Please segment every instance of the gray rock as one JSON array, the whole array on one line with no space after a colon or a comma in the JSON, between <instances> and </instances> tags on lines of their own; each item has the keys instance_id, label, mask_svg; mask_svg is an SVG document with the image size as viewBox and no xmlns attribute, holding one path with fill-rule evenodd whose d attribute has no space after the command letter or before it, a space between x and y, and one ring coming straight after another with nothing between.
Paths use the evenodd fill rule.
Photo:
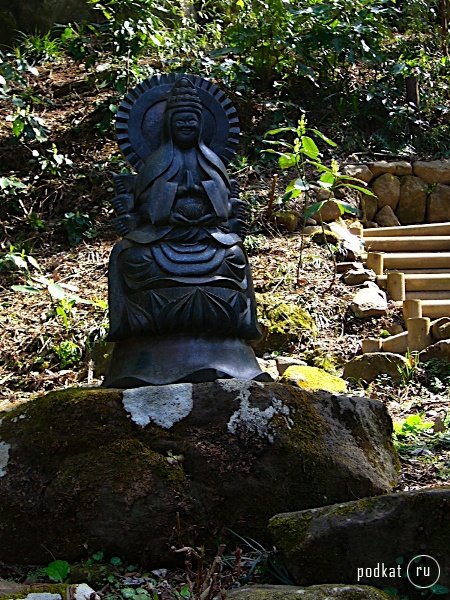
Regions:
<instances>
[{"instance_id":1,"label":"gray rock","mask_svg":"<svg viewBox=\"0 0 450 600\"><path fill-rule=\"evenodd\" d=\"M450 221L450 186L446 185L438 184L428 198L427 217L427 221L431 223Z\"/></svg>"},{"instance_id":2,"label":"gray rock","mask_svg":"<svg viewBox=\"0 0 450 600\"><path fill-rule=\"evenodd\" d=\"M364 224L365 228L369 229L378 228L380 225L377 223L373 221L365 221Z\"/></svg>"},{"instance_id":3,"label":"gray rock","mask_svg":"<svg viewBox=\"0 0 450 600\"><path fill-rule=\"evenodd\" d=\"M345 501L390 491L397 480L397 459L391 443L392 422L382 402L356 397L309 392L289 385L232 380L220 380L212 383L190 384L192 409L167 430L150 420L147 425L130 419L129 397L126 411L121 390L71 388L42 396L1 415L0 440L10 448L6 474L0 478L0 562L38 564L49 562L46 548L72 562L86 556L86 548L103 548L109 555L120 555L123 560L152 567L156 564L171 566L179 559L170 549L181 538L186 545L214 546L219 532L229 528L268 545L267 520L276 513ZM163 386L155 386L153 393L159 402Z\"/></svg>"},{"instance_id":4,"label":"gray rock","mask_svg":"<svg viewBox=\"0 0 450 600\"><path fill-rule=\"evenodd\" d=\"M375 217L378 211L378 201L376 196L370 196L365 194L361 196L361 207L363 211L363 219L367 222L371 222Z\"/></svg>"},{"instance_id":5,"label":"gray rock","mask_svg":"<svg viewBox=\"0 0 450 600\"><path fill-rule=\"evenodd\" d=\"M349 361L344 367L343 377L346 379L353 379L357 381L362 380L368 383L374 380L380 375L388 375L392 378L394 382L399 383L402 381L402 369L406 369L408 362L404 356L389 352L374 352L365 354L356 357Z\"/></svg>"},{"instance_id":6,"label":"gray rock","mask_svg":"<svg viewBox=\"0 0 450 600\"><path fill-rule=\"evenodd\" d=\"M25 598L25 600L62 600L62 598L61 594L57 593L58 594L46 592L32 592L34 593L29 593Z\"/></svg>"},{"instance_id":7,"label":"gray rock","mask_svg":"<svg viewBox=\"0 0 450 600\"><path fill-rule=\"evenodd\" d=\"M427 161L418 161L413 164L413 173L428 183L437 183L450 184L450 158L445 160Z\"/></svg>"},{"instance_id":8,"label":"gray rock","mask_svg":"<svg viewBox=\"0 0 450 600\"><path fill-rule=\"evenodd\" d=\"M345 262L337 263L337 268L336 266L337 273L345 273L350 270L355 270L359 271L364 270L364 266L362 262L352 261L354 262Z\"/></svg>"},{"instance_id":9,"label":"gray rock","mask_svg":"<svg viewBox=\"0 0 450 600\"><path fill-rule=\"evenodd\" d=\"M450 339L445 339L439 341L423 350L419 355L420 361L425 362L435 358L443 360L447 360L450 364Z\"/></svg>"},{"instance_id":10,"label":"gray rock","mask_svg":"<svg viewBox=\"0 0 450 600\"><path fill-rule=\"evenodd\" d=\"M450 587L450 554L447 549L450 536L450 487L381 496L294 513L277 515L271 519L269 527L274 537L276 546L281 552L287 567L294 581L299 585L326 583L366 584L397 589L399 594L420 598L420 590L416 590L405 575L409 561L419 555L430 555L440 564L440 585ZM416 563L410 566L409 574L418 583ZM434 583L428 578L427 583ZM436 575L438 568L434 565Z\"/></svg>"},{"instance_id":11,"label":"gray rock","mask_svg":"<svg viewBox=\"0 0 450 600\"><path fill-rule=\"evenodd\" d=\"M379 210L375 217L375 220L378 226L383 227L389 227L402 225L398 219L393 210L390 206L385 206Z\"/></svg>"},{"instance_id":12,"label":"gray rock","mask_svg":"<svg viewBox=\"0 0 450 600\"><path fill-rule=\"evenodd\" d=\"M324 584L301 588L292 586L272 585L265 585L247 586L239 589L227 591L226 598L235 600L299 600L300 597L303 600L389 600L390 596L374 587L355 585L329 584Z\"/></svg>"},{"instance_id":13,"label":"gray rock","mask_svg":"<svg viewBox=\"0 0 450 600\"><path fill-rule=\"evenodd\" d=\"M348 271L344 274L342 278L344 282L348 285L353 286L360 285L364 283L369 281L374 282L376 279L376 275L374 271L370 269L353 269Z\"/></svg>"},{"instance_id":14,"label":"gray rock","mask_svg":"<svg viewBox=\"0 0 450 600\"><path fill-rule=\"evenodd\" d=\"M418 177L410 176L406 176L401 179L400 194L400 198L396 212L397 217L402 225L416 224L424 222L426 210L426 202L428 185Z\"/></svg>"},{"instance_id":15,"label":"gray rock","mask_svg":"<svg viewBox=\"0 0 450 600\"><path fill-rule=\"evenodd\" d=\"M368 166L375 176L380 175L384 173L389 173L398 176L411 175L413 171L412 164L406 161L398 161L392 162L382 161L378 161L371 164L370 162Z\"/></svg>"},{"instance_id":16,"label":"gray rock","mask_svg":"<svg viewBox=\"0 0 450 600\"><path fill-rule=\"evenodd\" d=\"M280 376L282 376L287 369L291 366L295 365L300 366L305 366L308 364L304 361L291 356L278 356L275 360L277 369Z\"/></svg>"},{"instance_id":17,"label":"gray rock","mask_svg":"<svg viewBox=\"0 0 450 600\"><path fill-rule=\"evenodd\" d=\"M378 197L378 208L380 209L385 206L389 206L394 210L396 209L400 196L400 179L390 173L386 173L380 176L371 184L372 192Z\"/></svg>"},{"instance_id":18,"label":"gray rock","mask_svg":"<svg viewBox=\"0 0 450 600\"><path fill-rule=\"evenodd\" d=\"M354 297L350 305L350 308L356 317L362 318L387 315L387 302L386 295L375 283L367 282L366 286L358 291Z\"/></svg>"},{"instance_id":19,"label":"gray rock","mask_svg":"<svg viewBox=\"0 0 450 600\"><path fill-rule=\"evenodd\" d=\"M269 374L274 381L277 380L279 375L276 362L274 359L269 359L261 358L257 357L256 359L262 371Z\"/></svg>"},{"instance_id":20,"label":"gray rock","mask_svg":"<svg viewBox=\"0 0 450 600\"><path fill-rule=\"evenodd\" d=\"M71 597L75 600L100 600L100 595L97 595L95 591L88 585L83 583L72 586L72 593Z\"/></svg>"},{"instance_id":21,"label":"gray rock","mask_svg":"<svg viewBox=\"0 0 450 600\"><path fill-rule=\"evenodd\" d=\"M26 585L17 583L9 580L0 579L0 596L4 596L8 597L17 596L18 593L25 589L26 589Z\"/></svg>"},{"instance_id":22,"label":"gray rock","mask_svg":"<svg viewBox=\"0 0 450 600\"><path fill-rule=\"evenodd\" d=\"M334 200L331 199L324 202L324 203L320 210L313 214L311 217L318 221L322 221L326 223L334 221L341 217L341 212L338 203Z\"/></svg>"},{"instance_id":23,"label":"gray rock","mask_svg":"<svg viewBox=\"0 0 450 600\"><path fill-rule=\"evenodd\" d=\"M365 164L350 164L344 167L344 172L345 174L355 178L355 180L359 180L369 184L372 179L374 175L370 168ZM359 181L355 181L356 185Z\"/></svg>"},{"instance_id":24,"label":"gray rock","mask_svg":"<svg viewBox=\"0 0 450 600\"><path fill-rule=\"evenodd\" d=\"M431 323L431 332L432 338L436 341L444 340L446 339L450 339L450 317L443 317Z\"/></svg>"}]
</instances>

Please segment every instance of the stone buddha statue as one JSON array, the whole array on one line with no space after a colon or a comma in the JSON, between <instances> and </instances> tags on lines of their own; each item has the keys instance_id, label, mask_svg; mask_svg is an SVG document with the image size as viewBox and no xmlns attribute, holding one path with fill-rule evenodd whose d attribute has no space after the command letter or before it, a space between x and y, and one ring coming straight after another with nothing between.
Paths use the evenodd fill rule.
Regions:
<instances>
[{"instance_id":1,"label":"stone buddha statue","mask_svg":"<svg viewBox=\"0 0 450 600\"><path fill-rule=\"evenodd\" d=\"M109 276L110 339L116 343L104 385L110 387L133 387L180 382L208 381L221 377L265 380L248 342L261 337L256 318L254 294L248 262L243 245L245 234L245 203L240 200L237 182L229 179L224 161L204 140L205 132L220 149L214 129L220 125L220 109L224 103L214 99L217 88L203 79L191 76L163 77L149 79L146 102L140 100L140 128L144 137L148 124L157 121L154 114L159 107L161 125L151 148L141 151L137 175L118 175L115 180L119 193L112 202L117 214L115 226L124 239L115 245L110 259ZM126 100L125 124L133 131L132 111L137 97L132 96ZM132 145L128 136L125 156Z\"/></svg>"}]
</instances>

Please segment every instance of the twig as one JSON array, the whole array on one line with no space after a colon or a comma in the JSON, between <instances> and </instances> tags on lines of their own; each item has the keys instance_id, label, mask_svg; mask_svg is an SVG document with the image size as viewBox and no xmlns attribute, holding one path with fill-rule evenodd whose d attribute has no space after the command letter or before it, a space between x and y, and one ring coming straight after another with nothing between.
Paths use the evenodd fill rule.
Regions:
<instances>
[{"instance_id":1,"label":"twig","mask_svg":"<svg viewBox=\"0 0 450 600\"><path fill-rule=\"evenodd\" d=\"M267 209L266 214L266 218L270 218L272 214L273 208L274 199L275 199L276 186L278 179L278 174L274 174L272 181L271 189L268 201Z\"/></svg>"}]
</instances>

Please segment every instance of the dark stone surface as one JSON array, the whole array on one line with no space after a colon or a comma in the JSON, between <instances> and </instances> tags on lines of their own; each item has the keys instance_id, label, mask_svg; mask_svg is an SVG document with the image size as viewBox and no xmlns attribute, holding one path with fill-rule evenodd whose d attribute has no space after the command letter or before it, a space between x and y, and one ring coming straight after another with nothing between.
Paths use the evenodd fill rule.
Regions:
<instances>
[{"instance_id":1,"label":"dark stone surface","mask_svg":"<svg viewBox=\"0 0 450 600\"><path fill-rule=\"evenodd\" d=\"M444 487L398 493L292 513L277 515L271 519L269 527L286 566L297 585L310 585L318 583L356 583L396 589L398 594L411 598L419 598L423 596L424 589L416 589L406 577L407 566L415 556L430 555L440 564L440 578L435 582L450 589L450 555L448 550L450 538L450 487ZM414 582L422 586L433 582L429 579L422 582L417 577ZM426 595L433 593L431 589L426 589ZM421 565L427 566L425 559Z\"/></svg>"},{"instance_id":2,"label":"dark stone surface","mask_svg":"<svg viewBox=\"0 0 450 600\"><path fill-rule=\"evenodd\" d=\"M282 585L264 585L246 586L242 588L228 591L226 595L226 599L241 600L299 600L300 597L303 600L388 600L392 597L377 588L367 586L334 584L323 584L304 588Z\"/></svg>"},{"instance_id":3,"label":"dark stone surface","mask_svg":"<svg viewBox=\"0 0 450 600\"><path fill-rule=\"evenodd\" d=\"M103 548L109 556L119 555L124 561L139 562L151 568L172 565L183 556L171 552L171 546L203 545L213 553L222 537L232 552L237 539L226 535L226 528L270 546L267 524L272 515L390 491L397 481L397 459L391 443L392 424L383 403L371 400L304 391L287 385L230 379L198 384L183 383L121 391L102 389L69 389L42 396L0 416L0 562L22 564L48 564L48 548L54 556L73 562Z\"/></svg>"},{"instance_id":4,"label":"dark stone surface","mask_svg":"<svg viewBox=\"0 0 450 600\"><path fill-rule=\"evenodd\" d=\"M125 98L118 113L117 128L119 145L130 164L138 170L138 175L119 175L115 178L118 194L112 201L116 211L115 226L124 239L115 245L110 259L109 276L110 340L117 343L104 384L108 387L134 387L186 381L207 381L222 377L235 377L243 379L268 378L260 369L248 342L262 337L256 321L255 300L250 270L243 243L246 232L246 204L240 200L238 182L229 179L225 164L233 153L239 131L236 113L226 95L210 82L196 76L168 75L153 77L142 83Z\"/></svg>"}]
</instances>

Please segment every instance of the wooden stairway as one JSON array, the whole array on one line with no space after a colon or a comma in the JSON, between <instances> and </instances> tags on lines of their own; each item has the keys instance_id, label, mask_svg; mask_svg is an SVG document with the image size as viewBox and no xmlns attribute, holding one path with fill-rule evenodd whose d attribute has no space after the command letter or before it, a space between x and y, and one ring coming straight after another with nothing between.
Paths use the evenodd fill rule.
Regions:
<instances>
[{"instance_id":1,"label":"wooden stairway","mask_svg":"<svg viewBox=\"0 0 450 600\"><path fill-rule=\"evenodd\" d=\"M403 306L403 312L408 331L384 340L365 340L363 351L381 350L403 352L408 348L412 350L421 350L431 343L430 332L430 318L437 319L443 317L450 317L450 223L430 224L380 228L363 230L362 234L367 254L366 265L376 272L378 285L387 291L388 296L399 306Z\"/></svg>"},{"instance_id":2,"label":"wooden stairway","mask_svg":"<svg viewBox=\"0 0 450 600\"><path fill-rule=\"evenodd\" d=\"M391 299L400 303L412 299L421 300L422 316L436 318L450 315L450 223L430 224L371 229L362 231L367 254L367 266L376 272L378 285L386 290Z\"/></svg>"}]
</instances>

